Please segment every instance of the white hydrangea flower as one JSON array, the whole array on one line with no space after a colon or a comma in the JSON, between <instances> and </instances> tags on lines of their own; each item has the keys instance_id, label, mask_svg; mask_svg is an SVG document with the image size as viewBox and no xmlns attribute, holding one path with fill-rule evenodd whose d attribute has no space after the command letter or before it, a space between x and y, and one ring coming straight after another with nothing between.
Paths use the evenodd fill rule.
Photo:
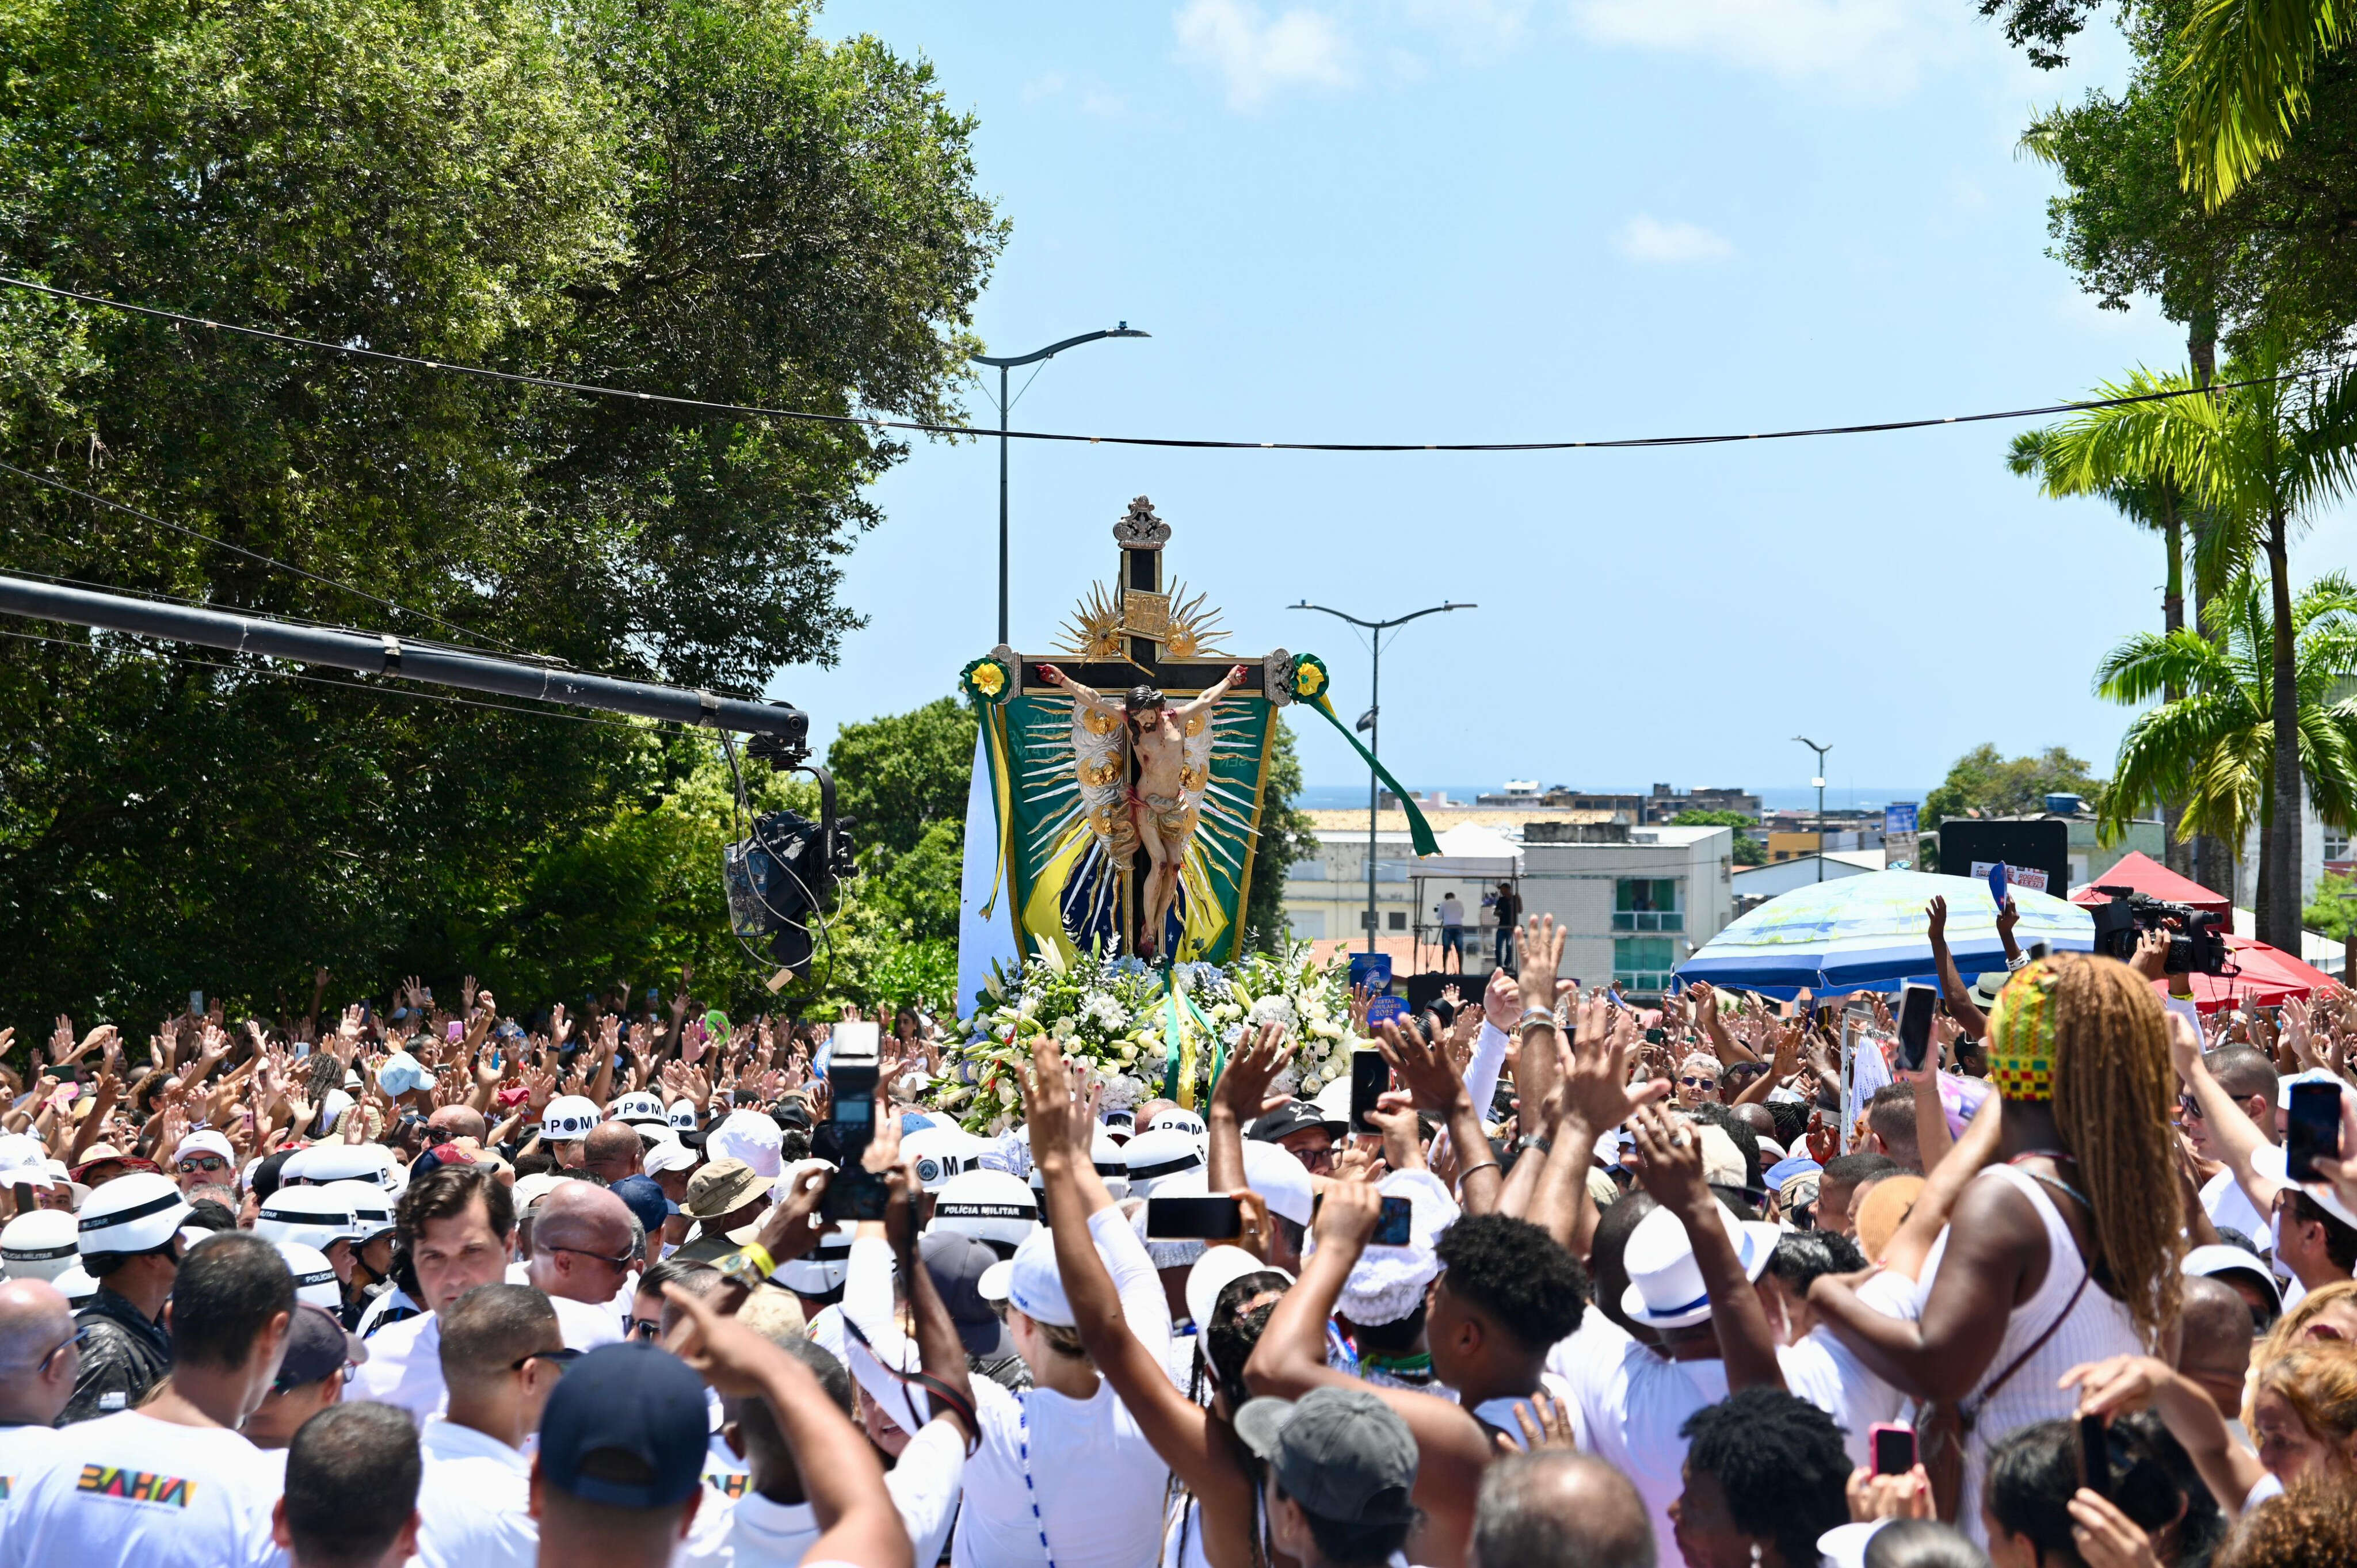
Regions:
<instances>
[{"instance_id":1,"label":"white hydrangea flower","mask_svg":"<svg viewBox=\"0 0 2357 1568\"><path fill-rule=\"evenodd\" d=\"M1255 1029L1266 1024L1275 1023L1280 1025L1288 1031L1294 1031L1298 1024L1298 1015L1290 999L1279 994L1271 994L1261 998L1253 1004L1248 1020L1249 1025Z\"/></svg>"}]
</instances>

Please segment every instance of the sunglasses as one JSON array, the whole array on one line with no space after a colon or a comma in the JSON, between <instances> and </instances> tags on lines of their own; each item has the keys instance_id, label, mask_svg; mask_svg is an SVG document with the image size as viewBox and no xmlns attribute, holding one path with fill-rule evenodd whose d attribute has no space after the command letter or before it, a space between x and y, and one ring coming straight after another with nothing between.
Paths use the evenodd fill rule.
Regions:
<instances>
[{"instance_id":1,"label":"sunglasses","mask_svg":"<svg viewBox=\"0 0 2357 1568\"><path fill-rule=\"evenodd\" d=\"M184 1172L221 1173L228 1169L228 1163L218 1155L203 1155L183 1158L176 1163L178 1169Z\"/></svg>"},{"instance_id":2,"label":"sunglasses","mask_svg":"<svg viewBox=\"0 0 2357 1568\"><path fill-rule=\"evenodd\" d=\"M569 1347L548 1351L530 1353L510 1363L509 1370L520 1371L530 1362L536 1360L551 1363L558 1367L560 1372L579 1358L583 1352Z\"/></svg>"},{"instance_id":3,"label":"sunglasses","mask_svg":"<svg viewBox=\"0 0 2357 1568\"><path fill-rule=\"evenodd\" d=\"M625 1337L635 1339L653 1340L660 1337L662 1328L661 1320L633 1317L629 1321Z\"/></svg>"},{"instance_id":4,"label":"sunglasses","mask_svg":"<svg viewBox=\"0 0 2357 1568\"><path fill-rule=\"evenodd\" d=\"M619 1272L627 1272L636 1261L635 1255L626 1255L619 1257L611 1257L581 1249L556 1245L546 1245L540 1250L556 1252L565 1252L585 1257L608 1265Z\"/></svg>"},{"instance_id":5,"label":"sunglasses","mask_svg":"<svg viewBox=\"0 0 2357 1568\"><path fill-rule=\"evenodd\" d=\"M1680 1078L1679 1082L1684 1086L1716 1090L1718 1082L1715 1079L1704 1079L1689 1076Z\"/></svg>"},{"instance_id":6,"label":"sunglasses","mask_svg":"<svg viewBox=\"0 0 2357 1568\"><path fill-rule=\"evenodd\" d=\"M2195 1119L2204 1119L2204 1113L2195 1098L2190 1095L2180 1095L2179 1101L2179 1110L2184 1116Z\"/></svg>"},{"instance_id":7,"label":"sunglasses","mask_svg":"<svg viewBox=\"0 0 2357 1568\"><path fill-rule=\"evenodd\" d=\"M87 1326L78 1326L69 1337L51 1348L38 1363L34 1374L36 1378L45 1375L51 1362L60 1354L70 1348L79 1348L86 1343L92 1330Z\"/></svg>"}]
</instances>

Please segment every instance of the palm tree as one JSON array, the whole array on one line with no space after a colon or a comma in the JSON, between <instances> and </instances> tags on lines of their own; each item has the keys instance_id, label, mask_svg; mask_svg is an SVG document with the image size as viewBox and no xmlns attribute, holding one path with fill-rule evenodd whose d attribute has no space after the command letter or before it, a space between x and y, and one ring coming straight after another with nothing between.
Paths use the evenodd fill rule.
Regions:
<instances>
[{"instance_id":1,"label":"palm tree","mask_svg":"<svg viewBox=\"0 0 2357 1568\"><path fill-rule=\"evenodd\" d=\"M2264 555L2272 609L2274 757L2270 787L2277 797L2297 802L2300 774L2293 610L2288 556L2289 542L2316 508L2346 494L2357 474L2357 373L2307 370L2279 350L2264 344L2230 365L2222 381L2197 393L2082 413L2071 422L2076 445L2046 455L2057 482L2097 489L2105 472L2159 470L2171 474L2211 519L2197 537L2196 584L2252 569ZM2261 939L2282 947L2296 942L2299 928L2301 819L2296 808L2271 814L2262 846L2258 920Z\"/></svg>"},{"instance_id":2,"label":"palm tree","mask_svg":"<svg viewBox=\"0 0 2357 1568\"><path fill-rule=\"evenodd\" d=\"M2100 807L2105 830L2119 831L2141 801L2157 797L2184 801L2183 823L2190 830L2240 845L2255 821L2270 845L2280 821L2298 822L2298 796L2280 786L2275 764L2278 714L2287 705L2294 715L2298 779L2323 819L2339 824L2357 816L2357 698L2336 698L2336 691L2357 669L2357 584L2336 573L2311 584L2293 603L2287 620L2295 652L2287 703L2277 703L2276 627L2272 585L2248 571L2233 578L2208 607L2210 637L2189 628L2134 635L2106 656L2096 676L2097 693L2127 705L2159 702L2130 723ZM2262 940L2287 945L2265 925L2271 903L2288 886L2295 909L2289 950L2298 952L2298 863L2272 863L2263 854L2258 895Z\"/></svg>"},{"instance_id":3,"label":"palm tree","mask_svg":"<svg viewBox=\"0 0 2357 1568\"><path fill-rule=\"evenodd\" d=\"M2200 608L2213 598L2218 561L2205 546L2210 537L2207 510L2187 500L2185 483L2158 453L2115 435L2116 427L2079 415L2050 428L2017 435L2008 453L2008 467L2015 474L2039 480L2042 493L2053 499L2094 493L2108 500L2128 521L2163 535L2166 570L2162 610L2164 634L2184 627L2184 530L2189 524L2194 529L2197 562L2208 569L2196 571L2196 626L2201 622ZM2180 374L2158 375L2139 368L2123 383L2103 383L2090 397L2093 401L2190 391L2196 383ZM2164 799L2165 855L2171 869L2188 873L2188 844L2179 838L2181 805L2173 799ZM2171 688L2164 698L2172 702L2181 693Z\"/></svg>"},{"instance_id":4,"label":"palm tree","mask_svg":"<svg viewBox=\"0 0 2357 1568\"><path fill-rule=\"evenodd\" d=\"M2200 0L2179 41L2183 52L2179 70L2187 90L2176 128L2178 160L2183 184L2213 210L2244 181L2280 153L2309 108L2309 86L2319 59L2343 43L2352 19L2350 0Z\"/></svg>"}]
</instances>

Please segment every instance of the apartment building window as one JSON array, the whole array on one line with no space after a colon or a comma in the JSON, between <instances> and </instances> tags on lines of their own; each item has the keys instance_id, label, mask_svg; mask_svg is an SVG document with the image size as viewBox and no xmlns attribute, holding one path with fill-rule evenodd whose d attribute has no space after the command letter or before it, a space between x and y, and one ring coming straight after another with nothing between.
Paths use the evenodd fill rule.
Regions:
<instances>
[{"instance_id":1,"label":"apartment building window","mask_svg":"<svg viewBox=\"0 0 2357 1568\"><path fill-rule=\"evenodd\" d=\"M1388 929L1396 931L1405 930L1407 927L1406 911L1392 910L1387 912L1388 918Z\"/></svg>"},{"instance_id":2,"label":"apartment building window","mask_svg":"<svg viewBox=\"0 0 2357 1568\"><path fill-rule=\"evenodd\" d=\"M1613 929L1617 931L1684 931L1684 915L1679 899L1680 883L1678 879L1619 878L1616 883Z\"/></svg>"},{"instance_id":3,"label":"apartment building window","mask_svg":"<svg viewBox=\"0 0 2357 1568\"><path fill-rule=\"evenodd\" d=\"M2348 829L2326 825L2322 832L2322 858L2328 861L2344 861L2351 858L2351 835Z\"/></svg>"},{"instance_id":4,"label":"apartment building window","mask_svg":"<svg viewBox=\"0 0 2357 1568\"><path fill-rule=\"evenodd\" d=\"M1614 940L1614 978L1626 991L1649 993L1665 992L1670 985L1674 961L1674 942L1666 937L1620 937Z\"/></svg>"}]
</instances>

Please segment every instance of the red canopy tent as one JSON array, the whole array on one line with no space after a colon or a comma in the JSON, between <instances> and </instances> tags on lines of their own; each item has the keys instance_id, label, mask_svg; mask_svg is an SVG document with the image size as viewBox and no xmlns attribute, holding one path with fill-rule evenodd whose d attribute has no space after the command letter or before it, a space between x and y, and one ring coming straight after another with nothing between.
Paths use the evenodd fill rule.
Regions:
<instances>
[{"instance_id":1,"label":"red canopy tent","mask_svg":"<svg viewBox=\"0 0 2357 1568\"><path fill-rule=\"evenodd\" d=\"M2205 1015L2234 1004L2247 995L2259 1005L2276 1005L2289 998L2305 998L2336 983L2330 976L2289 953L2249 938L2227 937L2229 962L2239 969L2239 974L2213 976L2199 974L2190 976L2197 1009ZM2169 993L2166 983L2155 982L2156 990L2165 997Z\"/></svg>"},{"instance_id":2,"label":"red canopy tent","mask_svg":"<svg viewBox=\"0 0 2357 1568\"><path fill-rule=\"evenodd\" d=\"M2096 891L2096 886L2124 886L2155 898L2215 913L2220 917L2222 930L2231 933L2233 929L2233 912L2230 898L2175 873L2139 852L2131 852L2093 883L2071 890L2070 901L2084 906L2109 902L2110 896Z\"/></svg>"}]
</instances>

